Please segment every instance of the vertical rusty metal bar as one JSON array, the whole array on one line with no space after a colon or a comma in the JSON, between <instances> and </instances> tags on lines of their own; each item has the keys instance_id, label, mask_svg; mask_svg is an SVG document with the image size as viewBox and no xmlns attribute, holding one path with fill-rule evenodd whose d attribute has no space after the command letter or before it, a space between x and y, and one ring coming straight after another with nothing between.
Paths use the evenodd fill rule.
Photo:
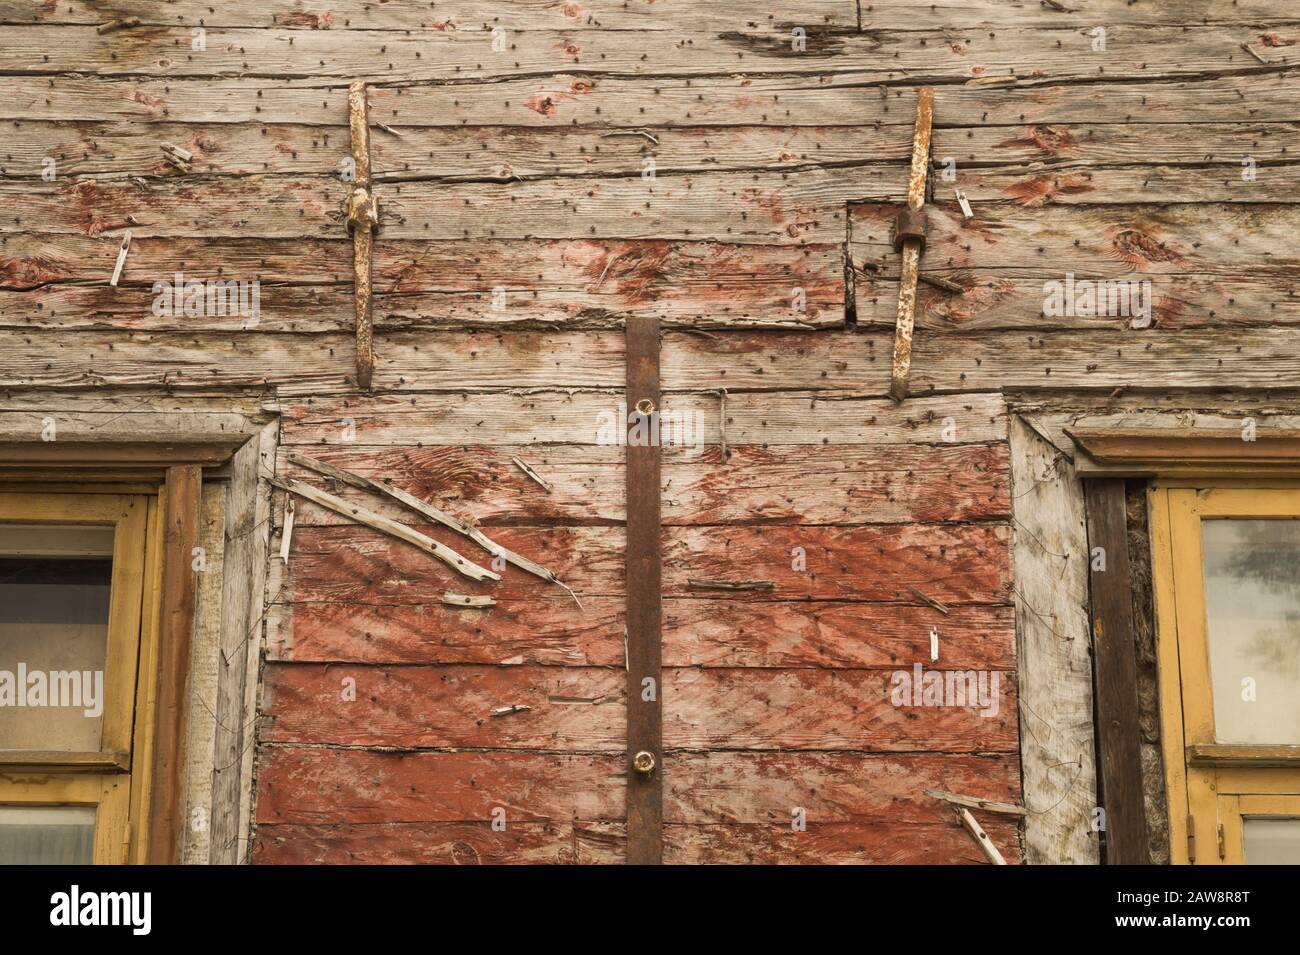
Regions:
<instances>
[{"instance_id":1,"label":"vertical rusty metal bar","mask_svg":"<svg viewBox=\"0 0 1300 955\"><path fill-rule=\"evenodd\" d=\"M920 257L924 246L924 238L908 237L903 240L899 298L896 325L896 334L891 373L890 396L900 402L908 393L908 379L911 361ZM923 88L918 91L916 116L907 201L907 209L915 213L920 213L925 203L933 114L933 88Z\"/></svg>"},{"instance_id":2,"label":"vertical rusty metal bar","mask_svg":"<svg viewBox=\"0 0 1300 955\"><path fill-rule=\"evenodd\" d=\"M345 207L346 224L354 242L354 290L357 382L359 389L370 391L374 364L373 346L372 269L373 234L378 229L378 213L377 202L371 191L371 174L367 90L364 81L350 84L348 97L351 147L355 170L354 184Z\"/></svg>"},{"instance_id":3,"label":"vertical rusty metal bar","mask_svg":"<svg viewBox=\"0 0 1300 955\"><path fill-rule=\"evenodd\" d=\"M627 549L626 558L627 592L627 862L631 864L658 864L662 862L662 802L663 786L661 652L661 581L660 458L657 438L660 408L660 324L657 318L629 318L626 331L626 388L629 416L641 415L628 440L626 464Z\"/></svg>"}]
</instances>

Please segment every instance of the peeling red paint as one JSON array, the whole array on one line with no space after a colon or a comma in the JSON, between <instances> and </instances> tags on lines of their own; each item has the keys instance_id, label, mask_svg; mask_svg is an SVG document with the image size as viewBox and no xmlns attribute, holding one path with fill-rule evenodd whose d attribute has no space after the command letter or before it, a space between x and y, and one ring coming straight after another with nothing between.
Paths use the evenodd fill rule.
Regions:
<instances>
[{"instance_id":1,"label":"peeling red paint","mask_svg":"<svg viewBox=\"0 0 1300 955\"><path fill-rule=\"evenodd\" d=\"M661 240L623 244L588 262L586 272L594 284L604 275L604 283L612 283L614 292L628 305L642 304L660 297L664 290L660 285L665 273L665 266L672 252L672 243Z\"/></svg>"},{"instance_id":2,"label":"peeling red paint","mask_svg":"<svg viewBox=\"0 0 1300 955\"><path fill-rule=\"evenodd\" d=\"M1086 173L1072 173L1063 175L1044 175L1033 177L1021 183L1003 189L1002 194L1017 201L1022 205L1031 206L1043 205L1053 201L1056 197L1095 191L1095 187L1091 185L1091 176Z\"/></svg>"},{"instance_id":3,"label":"peeling red paint","mask_svg":"<svg viewBox=\"0 0 1300 955\"><path fill-rule=\"evenodd\" d=\"M536 94L525 101L525 105L531 109L546 117L552 117L556 115L558 111L557 107L550 95Z\"/></svg>"},{"instance_id":4,"label":"peeling red paint","mask_svg":"<svg viewBox=\"0 0 1300 955\"><path fill-rule=\"evenodd\" d=\"M1187 260L1182 253L1160 241L1158 231L1148 226L1135 224L1110 231L1111 249L1106 253L1111 257L1123 262L1135 270L1144 270L1151 264L1161 262L1181 264Z\"/></svg>"},{"instance_id":5,"label":"peeling red paint","mask_svg":"<svg viewBox=\"0 0 1300 955\"><path fill-rule=\"evenodd\" d=\"M0 261L0 288L15 290L28 289L65 278L65 271L57 268L48 260L37 257L23 258L15 257Z\"/></svg>"},{"instance_id":6,"label":"peeling red paint","mask_svg":"<svg viewBox=\"0 0 1300 955\"><path fill-rule=\"evenodd\" d=\"M946 308L947 319L954 324L959 325L970 321L994 308L1014 295L1016 288L1015 281L1008 279L997 279L979 284L966 285L965 277L949 276L950 280L956 281L967 290L959 297L940 294L939 308Z\"/></svg>"},{"instance_id":7,"label":"peeling red paint","mask_svg":"<svg viewBox=\"0 0 1300 955\"><path fill-rule=\"evenodd\" d=\"M140 90L136 90L131 93L129 99L159 113L166 107L167 103L162 97L148 94Z\"/></svg>"},{"instance_id":8,"label":"peeling red paint","mask_svg":"<svg viewBox=\"0 0 1300 955\"><path fill-rule=\"evenodd\" d=\"M306 12L291 12L282 16L279 21L282 26L289 26L308 27L314 30L322 29L327 30L331 28L333 23L333 15L331 11L320 15Z\"/></svg>"},{"instance_id":9,"label":"peeling red paint","mask_svg":"<svg viewBox=\"0 0 1300 955\"><path fill-rule=\"evenodd\" d=\"M577 3L571 2L566 2L562 5L561 10L564 16L575 20L581 16L583 11L581 6Z\"/></svg>"},{"instance_id":10,"label":"peeling red paint","mask_svg":"<svg viewBox=\"0 0 1300 955\"><path fill-rule=\"evenodd\" d=\"M1298 38L1282 39L1278 33L1272 33L1268 34L1261 34L1260 38L1263 45L1274 48L1293 45L1300 41Z\"/></svg>"},{"instance_id":11,"label":"peeling red paint","mask_svg":"<svg viewBox=\"0 0 1300 955\"><path fill-rule=\"evenodd\" d=\"M1059 155L1062 151L1072 149L1076 144L1068 130L1047 126L1034 125L1027 127L1022 136L1001 141L997 145L1001 147L1009 147L1021 145L1032 145L1045 154L1051 156Z\"/></svg>"}]
</instances>

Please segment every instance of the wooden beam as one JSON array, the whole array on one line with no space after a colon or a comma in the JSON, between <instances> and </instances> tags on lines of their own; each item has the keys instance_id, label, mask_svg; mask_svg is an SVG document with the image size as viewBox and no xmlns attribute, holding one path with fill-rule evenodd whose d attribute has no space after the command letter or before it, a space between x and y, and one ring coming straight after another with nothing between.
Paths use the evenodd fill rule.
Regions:
<instances>
[{"instance_id":1,"label":"wooden beam","mask_svg":"<svg viewBox=\"0 0 1300 955\"><path fill-rule=\"evenodd\" d=\"M628 440L626 475L627 514L626 551L627 609L627 863L632 864L661 864L663 852L663 786L661 632L661 586L662 571L660 497L661 491L659 446L647 440L633 444L634 431ZM644 430L655 435L660 403L660 324L658 318L630 318L626 328L626 369L627 407L642 414Z\"/></svg>"},{"instance_id":2,"label":"wooden beam","mask_svg":"<svg viewBox=\"0 0 1300 955\"><path fill-rule=\"evenodd\" d=\"M1257 430L1246 430L1241 427L1212 429L1202 428L1173 428L1154 424L1150 427L1099 427L1065 428L1064 432L1092 459L1091 469L1138 475L1184 473L1194 469L1221 468L1233 471L1293 473L1300 462L1300 429L1263 427Z\"/></svg>"},{"instance_id":3,"label":"wooden beam","mask_svg":"<svg viewBox=\"0 0 1300 955\"><path fill-rule=\"evenodd\" d=\"M1096 709L1102 800L1105 809L1106 857L1107 864L1150 864L1143 792L1132 597L1128 554L1124 480L1120 479L1085 480L1084 485L1089 547L1091 624L1093 638Z\"/></svg>"},{"instance_id":4,"label":"wooden beam","mask_svg":"<svg viewBox=\"0 0 1300 955\"><path fill-rule=\"evenodd\" d=\"M130 772L131 764L130 755L126 753L98 752L28 751L9 751L0 753L0 771L12 769L25 769L42 772L51 771L81 771L94 770L125 773Z\"/></svg>"},{"instance_id":5,"label":"wooden beam","mask_svg":"<svg viewBox=\"0 0 1300 955\"><path fill-rule=\"evenodd\" d=\"M1234 744L1194 744L1186 747L1187 760L1190 765L1248 768L1300 768L1300 745L1288 744L1266 745Z\"/></svg>"},{"instance_id":6,"label":"wooden beam","mask_svg":"<svg viewBox=\"0 0 1300 955\"><path fill-rule=\"evenodd\" d=\"M211 466L223 463L233 455L234 450L246 440L246 435L232 435L220 441L104 442L70 440L10 442L0 443L0 468L15 468L54 464L78 468L97 468L110 464L142 469L156 469L176 464L191 463L203 466Z\"/></svg>"},{"instance_id":7,"label":"wooden beam","mask_svg":"<svg viewBox=\"0 0 1300 955\"><path fill-rule=\"evenodd\" d=\"M156 678L156 729L153 753L151 814L148 823L148 862L155 864L174 864L179 861L184 755L184 731L191 641L196 600L196 586L192 552L198 539L201 492L201 467L191 464L170 466L166 473L165 494L160 656Z\"/></svg>"}]
</instances>

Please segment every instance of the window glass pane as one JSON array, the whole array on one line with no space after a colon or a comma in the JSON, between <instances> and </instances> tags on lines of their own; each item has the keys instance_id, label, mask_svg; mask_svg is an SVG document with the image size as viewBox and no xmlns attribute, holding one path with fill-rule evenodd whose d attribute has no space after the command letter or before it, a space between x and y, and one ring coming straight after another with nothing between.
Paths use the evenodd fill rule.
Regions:
<instances>
[{"instance_id":1,"label":"window glass pane","mask_svg":"<svg viewBox=\"0 0 1300 955\"><path fill-rule=\"evenodd\" d=\"M93 860L95 815L95 807L52 807L0 805L0 864L91 864Z\"/></svg>"},{"instance_id":2,"label":"window glass pane","mask_svg":"<svg viewBox=\"0 0 1300 955\"><path fill-rule=\"evenodd\" d=\"M1247 864L1300 865L1300 819L1284 818L1247 818L1243 820L1245 860Z\"/></svg>"},{"instance_id":3,"label":"window glass pane","mask_svg":"<svg viewBox=\"0 0 1300 955\"><path fill-rule=\"evenodd\" d=\"M112 560L113 527L16 525L0 523L0 750L96 751L100 749Z\"/></svg>"},{"instance_id":4,"label":"window glass pane","mask_svg":"<svg viewBox=\"0 0 1300 955\"><path fill-rule=\"evenodd\" d=\"M1300 743L1300 522L1289 520L1215 520L1202 520L1206 609L1216 737L1224 743Z\"/></svg>"}]
</instances>

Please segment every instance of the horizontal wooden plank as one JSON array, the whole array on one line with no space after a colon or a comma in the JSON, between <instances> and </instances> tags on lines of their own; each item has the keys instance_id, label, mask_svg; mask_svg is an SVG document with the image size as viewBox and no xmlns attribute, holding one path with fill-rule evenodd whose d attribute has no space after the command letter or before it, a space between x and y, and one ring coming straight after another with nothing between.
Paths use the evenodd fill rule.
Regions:
<instances>
[{"instance_id":1,"label":"horizontal wooden plank","mask_svg":"<svg viewBox=\"0 0 1300 955\"><path fill-rule=\"evenodd\" d=\"M670 598L664 601L663 653L665 666L896 668L905 662L928 658L930 628L938 629L943 665L959 669L1006 669L1014 665L1015 653L1011 609L1003 606L953 606L946 615L930 607L893 603L830 602L811 607L801 602L744 602L699 598ZM446 663L523 665L622 666L624 606L622 597L586 597L580 609L568 597L554 596L500 603L490 614L433 603L416 605L318 602L276 603L267 613L268 660L386 664Z\"/></svg>"},{"instance_id":2,"label":"horizontal wooden plank","mask_svg":"<svg viewBox=\"0 0 1300 955\"><path fill-rule=\"evenodd\" d=\"M473 663L507 665L538 664L557 666L623 666L624 599L620 596L586 596L581 607L557 589L554 596L543 594L501 602L489 611L448 606L435 601L417 604L345 602L276 602L267 611L267 655L270 660L307 662L406 663Z\"/></svg>"},{"instance_id":3,"label":"horizontal wooden plank","mask_svg":"<svg viewBox=\"0 0 1300 955\"><path fill-rule=\"evenodd\" d=\"M569 824L545 822L507 822L505 830L494 830L490 822L403 823L316 825L260 824L255 832L252 849L253 864L298 865L452 864L457 865L554 864L598 861L590 857L574 857L574 827ZM599 861L613 861L613 850L603 854Z\"/></svg>"},{"instance_id":4,"label":"horizontal wooden plank","mask_svg":"<svg viewBox=\"0 0 1300 955\"><path fill-rule=\"evenodd\" d=\"M677 865L767 865L806 864L812 865L865 864L886 865L985 864L984 854L958 826L941 824L899 825L886 821L861 824L807 823L806 831L793 831L791 825L669 825L665 827L665 863ZM1019 861L1016 824L994 821L987 823L986 830L1010 862ZM580 862L596 856L594 827L577 829ZM615 829L615 824L600 824L601 833L608 841L608 830ZM617 840L601 848L617 849Z\"/></svg>"},{"instance_id":5,"label":"horizontal wooden plank","mask_svg":"<svg viewBox=\"0 0 1300 955\"><path fill-rule=\"evenodd\" d=\"M857 6L848 0L802 0L792 20L756 12L752 4L738 0L719 0L702 6L683 0L626 3L621 0L585 0L557 5L551 0L517 0L506 10L492 0L463 0L450 16L415 5L371 3L366 0L335 0L326 12L316 12L299 0L287 10L243 0L212 6L208 0L171 0L164 13L153 0L116 0L113 16L139 16L144 23L302 29L472 30L499 22L513 29L622 30L769 29L788 33L791 24L858 26ZM1259 23L1288 19L1272 0L1241 0L1228 6L1207 5L1201 0L1167 0L1161 3L1135 3L1130 0L1098 0L1085 8L1056 9L1046 5L1008 5L997 0L950 0L937 4L922 0L873 0L859 24L864 29L941 29L947 27L1034 25L1056 27L1122 23L1177 24L1191 22ZM34 7L16 0L0 2L0 23L101 24L107 15L88 0L74 0Z\"/></svg>"},{"instance_id":6,"label":"horizontal wooden plank","mask_svg":"<svg viewBox=\"0 0 1300 955\"><path fill-rule=\"evenodd\" d=\"M523 753L391 753L352 749L271 746L261 751L257 813L258 823L315 825L461 821L490 822L493 807L504 808L506 822L622 821L624 756ZM947 824L952 815L945 804L921 793L924 788L946 788L998 802L1019 798L1018 759L1002 755L878 755L794 753L684 753L671 756L665 767L665 823L762 823L789 826L793 808L803 807L809 820L821 823Z\"/></svg>"},{"instance_id":7,"label":"horizontal wooden plank","mask_svg":"<svg viewBox=\"0 0 1300 955\"><path fill-rule=\"evenodd\" d=\"M642 29L646 30L699 29L775 30L788 33L790 23L855 27L857 18L853 0L802 0L794 20L779 19L775 14L757 14L745 0L717 0L702 7L685 0L654 0L625 3L620 0L586 0L558 4L550 0L515 0L507 9L492 0L461 0L449 14L420 4L375 3L370 0L333 0L323 12L303 0L273 5L245 0L230 0L214 6L209 0L170 0L163 11L154 0L115 0L112 16L138 16L146 25L205 24L214 27L272 27L305 30L400 30L475 31L499 23L512 30L557 28L576 31ZM18 0L0 1L0 23L100 24L108 15L90 0L64 0L56 5L33 7Z\"/></svg>"},{"instance_id":8,"label":"horizontal wooden plank","mask_svg":"<svg viewBox=\"0 0 1300 955\"><path fill-rule=\"evenodd\" d=\"M1265 275L1285 275L1300 269L1300 258L1285 240L1300 224L1300 211L1293 206L1223 204L1206 206L1184 203L1106 207L1066 208L1050 205L1033 209L1005 203L982 205L978 217L967 221L954 204L945 200L928 208L929 229L922 271L943 274L989 271L1014 275L1032 270L1061 275L1068 270L1111 277L1177 275L1213 275L1221 279L1242 279L1255 270ZM896 207L889 204L856 204L851 206L854 264L872 273L896 279L898 271L888 231Z\"/></svg>"},{"instance_id":9,"label":"horizontal wooden plank","mask_svg":"<svg viewBox=\"0 0 1300 955\"><path fill-rule=\"evenodd\" d=\"M663 491L662 520L664 524L777 523L836 524L982 520L1010 515L1006 445L892 446L827 445L797 448L730 445L725 463L719 446L662 448ZM550 519L574 524L625 520L622 493L623 448L562 446L533 450L518 447L352 448L333 446L318 455L318 460L391 485L483 525ZM344 486L332 492L396 520L409 520L415 513L399 504ZM345 516L299 501L296 526L348 524ZM287 462L288 447L280 455L280 474L294 480L315 480L314 474ZM551 485L545 490L513 463L520 456Z\"/></svg>"},{"instance_id":10,"label":"horizontal wooden plank","mask_svg":"<svg viewBox=\"0 0 1300 955\"><path fill-rule=\"evenodd\" d=\"M585 126L542 129L525 126L390 126L397 134L377 131L372 139L372 163L379 182L423 178L451 180L641 176L650 157L657 174L730 170L791 169L814 166L842 168L908 161L911 140L905 125L792 125L782 116L779 125L644 127L609 129ZM180 171L163 157L161 142L180 146L192 154L191 170L203 175L338 175L349 148L341 132L310 124L146 123L83 121L25 121L0 158L0 173L37 181L47 172L47 159L55 160L55 173L62 178L176 178ZM1237 173L1246 155L1262 166L1294 160L1295 126L1288 123L1134 123L1053 124L936 129L932 152L940 166L951 159L964 179L972 170L1003 165L1061 164L1071 171L1110 165L1149 167L1154 154L1163 166L1221 167Z\"/></svg>"},{"instance_id":11,"label":"horizontal wooden plank","mask_svg":"<svg viewBox=\"0 0 1300 955\"><path fill-rule=\"evenodd\" d=\"M821 527L774 525L765 527L671 528L664 534L664 592L668 595L700 595L687 583L691 579L724 580L770 580L774 590L727 593L728 599L831 599L913 601L909 587L920 588L927 596L945 603L1003 603L1010 599L1009 528L1001 524L951 525L882 525L863 527ZM791 568L805 558L806 569Z\"/></svg>"},{"instance_id":12,"label":"horizontal wooden plank","mask_svg":"<svg viewBox=\"0 0 1300 955\"><path fill-rule=\"evenodd\" d=\"M1218 328L1034 332L1014 331L917 335L911 375L912 393L994 391L1006 388L1276 388L1296 375L1300 328L1282 325L1240 329L1226 351ZM617 395L573 395L573 409L584 409L576 419L529 417L532 396L503 396L495 403L471 389L616 387L622 371L621 335L603 332L552 334L516 332L509 338L436 332L392 332L377 337L377 387L413 391L464 389L435 433L396 430L395 443L429 444L595 442L600 414L617 408ZM352 336L260 332L255 329L231 333L159 333L100 331L0 330L0 386L15 388L151 387L198 389L279 386L283 396L351 391L355 371ZM669 391L825 388L829 394L772 399L777 415L749 417L734 396L728 399L728 443L821 443L837 431L856 443L881 441L875 397L886 393L892 333L667 333L663 341L663 383ZM957 426L978 416L972 395L924 405L912 400L902 406L900 430L938 436L949 417ZM678 409L717 407L717 398L679 399ZM358 427L368 412L356 405Z\"/></svg>"},{"instance_id":13,"label":"horizontal wooden plank","mask_svg":"<svg viewBox=\"0 0 1300 955\"><path fill-rule=\"evenodd\" d=\"M271 664L264 673L262 741L409 748L466 748L622 752L626 733L624 690L626 679L621 668L498 666L406 666ZM352 701L341 700L345 691L356 690ZM493 714L511 707L527 708L501 715Z\"/></svg>"},{"instance_id":14,"label":"horizontal wooden plank","mask_svg":"<svg viewBox=\"0 0 1300 955\"><path fill-rule=\"evenodd\" d=\"M522 445L544 442L598 443L600 423L617 416L622 394L587 392L546 392L523 395L413 395L285 400L279 403L284 445L397 445L401 446L460 445ZM727 437L729 446L853 444L890 445L977 443L1005 440L1007 427L1004 404L998 395L967 395L959 399L914 399L901 406L887 399L847 394L793 393L729 394L727 400ZM817 352L811 365L821 361L820 371L807 373L810 381L838 382L862 358L854 337L823 335L803 345ZM662 408L703 414L706 444L718 443L720 404L718 396L669 395ZM697 337L680 341L670 335L664 338L664 352L674 364L689 365L697 361ZM743 349L733 334L704 341L762 357L760 349ZM781 343L774 338L770 358L791 356L792 350L780 356ZM692 357L676 357L678 346ZM593 367L585 368L591 385Z\"/></svg>"},{"instance_id":15,"label":"horizontal wooden plank","mask_svg":"<svg viewBox=\"0 0 1300 955\"><path fill-rule=\"evenodd\" d=\"M627 732L621 668L337 665L274 664L265 673L263 742L399 747L404 749L459 748L620 752ZM895 688L911 684L911 664L897 671L800 669L667 668L663 680L665 746L670 750L732 749L833 750L888 752L1014 752L1017 748L1014 681L1007 671L983 671L978 678L963 671L938 672L961 690L942 705L919 705L921 698Z\"/></svg>"},{"instance_id":16,"label":"horizontal wooden plank","mask_svg":"<svg viewBox=\"0 0 1300 955\"><path fill-rule=\"evenodd\" d=\"M1199 167L1156 164L1107 166L1067 163L1048 165L1035 164L1022 168L999 168L967 170L957 183L972 202L1008 201L1034 209L1051 204L1077 205L1198 202L1203 203L1293 202L1300 175L1300 163L1285 163L1258 167L1256 180L1243 180L1240 156L1234 161ZM954 193L939 187L936 194L943 199L956 201Z\"/></svg>"},{"instance_id":17,"label":"horizontal wooden plank","mask_svg":"<svg viewBox=\"0 0 1300 955\"><path fill-rule=\"evenodd\" d=\"M938 630L943 666L958 669L1006 669L1014 666L1015 652L1011 608L1000 606L952 606L946 615L931 607L894 603L827 602L811 606L804 602L738 601L723 599L671 598L664 601L663 653L665 666L872 668L891 670L918 660L929 661L931 627Z\"/></svg>"},{"instance_id":18,"label":"horizontal wooden plank","mask_svg":"<svg viewBox=\"0 0 1300 955\"><path fill-rule=\"evenodd\" d=\"M650 134L643 126L612 130L587 127L541 128L522 126L406 126L386 124L372 134L372 163L378 182L395 182L425 177L451 180L613 176L641 176L651 156L656 174L744 169L789 169L812 166L842 167L904 161L910 141L903 126L717 126L661 128ZM9 143L0 158L0 171L9 176L39 180L46 171L46 158L55 159L55 173L61 177L130 178L176 178L181 172L164 158L160 143L175 144L191 153L190 170L200 175L338 175L349 152L347 136L340 131L304 123L144 123L83 121L28 121L21 124L21 138ZM998 144L1005 134L986 137L986 144Z\"/></svg>"},{"instance_id":19,"label":"horizontal wooden plank","mask_svg":"<svg viewBox=\"0 0 1300 955\"><path fill-rule=\"evenodd\" d=\"M1015 74L1044 79L1187 77L1216 72L1257 72L1268 68L1239 47L1245 41L1272 63L1285 64L1284 55L1234 25L1116 25L1108 28L1106 57L1100 64L1092 53L1089 30L1010 25L993 32L980 27L934 30L929 38L917 32L880 29L861 34L810 26L805 50L796 49L789 35L736 31L697 35L684 44L675 30L589 30L577 35L563 30L506 31L510 49L494 50L492 33L485 30L363 31L220 28L207 30L206 50L190 52L190 28L146 26L99 35L92 26L0 26L0 72L38 74L75 72L95 75L325 77L374 81L504 77L579 69L597 74L654 76L696 74L704 63L710 72L787 73L869 72L884 80L916 73L938 81L961 82L974 77Z\"/></svg>"},{"instance_id":20,"label":"horizontal wooden plank","mask_svg":"<svg viewBox=\"0 0 1300 955\"><path fill-rule=\"evenodd\" d=\"M1199 329L1231 337L1237 328L1300 324L1300 291L1283 286L1265 267L1237 278L1210 274L1175 274L1131 272L1123 266L1109 272L1072 272L1077 295L1083 295L1083 281L1151 283L1130 291L1128 315L1119 307L1114 314L1079 314L1045 314L1050 295L1066 295L1067 271L1059 268L1010 269L996 273L932 269L924 274L960 284L966 291L958 295L922 282L918 290L917 327L938 331L959 330L1006 330L1123 329L1131 327L1138 315L1145 323L1148 302L1150 323L1163 331ZM890 327L896 318L898 282L860 276L854 290L858 327ZM1102 285L1099 300L1104 306L1108 293Z\"/></svg>"},{"instance_id":21,"label":"horizontal wooden plank","mask_svg":"<svg viewBox=\"0 0 1300 955\"><path fill-rule=\"evenodd\" d=\"M619 823L509 823L504 832L493 832L490 823L391 823L329 826L265 824L258 826L253 847L253 863L303 865L374 864L622 864L625 856L624 826ZM882 821L863 824L809 822L805 831L794 832L789 824L668 824L663 831L667 864L758 865L805 864L985 864L985 855L956 823L911 825ZM1017 828L1014 823L988 817L984 822L986 832L1011 864L1018 862Z\"/></svg>"},{"instance_id":22,"label":"horizontal wooden plank","mask_svg":"<svg viewBox=\"0 0 1300 955\"><path fill-rule=\"evenodd\" d=\"M665 762L665 823L764 823L790 827L793 808L802 807L809 822L870 824L884 820L899 824L947 824L953 817L947 805L923 794L925 788L941 788L939 780L957 791L996 801L1015 801L1020 793L1019 760L1011 756L808 753L771 753L716 752L671 754Z\"/></svg>"},{"instance_id":23,"label":"horizontal wooden plank","mask_svg":"<svg viewBox=\"0 0 1300 955\"><path fill-rule=\"evenodd\" d=\"M727 593L729 600L851 600L915 602L910 586L943 603L999 604L1009 602L1009 528L1003 524L948 525L796 526L669 527L664 533L664 593L668 596L702 596L688 580L770 580L773 590ZM296 530L282 595L295 601L361 602L379 604L414 604L439 600L452 579L422 551L363 527L308 527ZM622 527L535 527L494 528L495 541L548 567L580 595L619 596L624 592ZM457 592L492 595L501 603L548 594L553 586L510 566L495 584L456 580ZM419 524L410 526L449 543L458 539L449 532ZM272 564L272 593L278 592L282 564Z\"/></svg>"},{"instance_id":24,"label":"horizontal wooden plank","mask_svg":"<svg viewBox=\"0 0 1300 955\"><path fill-rule=\"evenodd\" d=\"M794 669L669 668L663 674L664 745L668 751L726 749L795 751L800 749L887 752L1017 752L1018 745L1014 679L1006 671L983 671L980 677L962 671L936 672L940 678L962 685L962 696L944 700L963 702L965 706L895 705L904 686L911 687L913 672L909 666L898 671Z\"/></svg>"},{"instance_id":25,"label":"horizontal wooden plank","mask_svg":"<svg viewBox=\"0 0 1300 955\"><path fill-rule=\"evenodd\" d=\"M904 85L878 86L880 75L853 71L802 76L727 75L645 79L598 76L579 71L497 81L407 86L399 77L369 91L373 121L404 129L425 126L651 127L696 126L912 126L915 91ZM1008 86L940 86L936 92L935 129L1036 124L1101 123L1294 122L1293 79L1284 73L1259 72L1159 82L1107 82L1101 74L1084 84L1056 84L1028 75ZM0 77L0 118L20 122L47 120L128 120L135 123L275 123L337 127L338 136L346 136L346 92L341 85L321 88L316 81L229 76L216 79L123 79L63 75Z\"/></svg>"},{"instance_id":26,"label":"horizontal wooden plank","mask_svg":"<svg viewBox=\"0 0 1300 955\"><path fill-rule=\"evenodd\" d=\"M506 825L525 822L618 819L623 817L625 758L621 756L486 752L395 753L353 749L271 746L260 751L257 806L257 823L323 824L454 821L491 823L494 808L504 809Z\"/></svg>"},{"instance_id":27,"label":"horizontal wooden plank","mask_svg":"<svg viewBox=\"0 0 1300 955\"><path fill-rule=\"evenodd\" d=\"M931 391L1015 387L1030 389L1051 388L1161 390L1171 388L1287 388L1297 375L1296 353L1300 352L1300 332L1291 326L1235 330L1226 342L1222 329L1123 331L1100 330L1039 334L1016 331L917 337L910 380L913 393L923 395Z\"/></svg>"},{"instance_id":28,"label":"horizontal wooden plank","mask_svg":"<svg viewBox=\"0 0 1300 955\"><path fill-rule=\"evenodd\" d=\"M769 171L708 172L629 178L460 183L432 182L386 183L379 191L381 228L386 238L415 240L462 239L598 239L717 240L763 244L838 243L845 239L845 203L850 200L886 200L901 194L905 183L902 165L857 166L849 173L822 168ZM131 230L142 237L183 236L294 238L337 238L342 227L340 208L350 186L337 177L259 175L239 177L185 177L153 181L79 179L52 183L0 180L0 200L22 213L0 218L0 233L40 230L47 233L95 235L137 219Z\"/></svg>"},{"instance_id":29,"label":"horizontal wooden plank","mask_svg":"<svg viewBox=\"0 0 1300 955\"><path fill-rule=\"evenodd\" d=\"M490 595L500 603L564 594L563 590L511 565L500 571L502 581L480 583L453 577L424 552L404 542L358 525L295 529L289 567L278 561L271 565L271 593L277 593L283 583L283 597L299 601L362 602L376 604L415 604L438 601L449 588L459 593ZM594 596L621 596L623 592L622 527L494 527L492 540L548 568L575 591ZM426 523L411 522L406 525L451 546L460 546L468 559L493 560L487 551L466 542L460 535Z\"/></svg>"},{"instance_id":30,"label":"horizontal wooden plank","mask_svg":"<svg viewBox=\"0 0 1300 955\"><path fill-rule=\"evenodd\" d=\"M577 240L547 241L430 242L392 239L378 244L374 265L375 309L378 328L544 325L568 328L619 327L630 317L658 317L666 326L723 327L742 325L822 326L844 322L844 262L841 244L800 246L651 241L639 242ZM346 240L134 238L119 288L108 287L120 244L115 235L0 235L0 289L30 292L0 296L0 320L10 325L71 328L104 325L145 330L232 328L230 316L154 314L154 282L173 282L178 271L186 281L259 281L259 329L312 332L352 328L351 246ZM80 283L94 287L50 288L51 283Z\"/></svg>"}]
</instances>

